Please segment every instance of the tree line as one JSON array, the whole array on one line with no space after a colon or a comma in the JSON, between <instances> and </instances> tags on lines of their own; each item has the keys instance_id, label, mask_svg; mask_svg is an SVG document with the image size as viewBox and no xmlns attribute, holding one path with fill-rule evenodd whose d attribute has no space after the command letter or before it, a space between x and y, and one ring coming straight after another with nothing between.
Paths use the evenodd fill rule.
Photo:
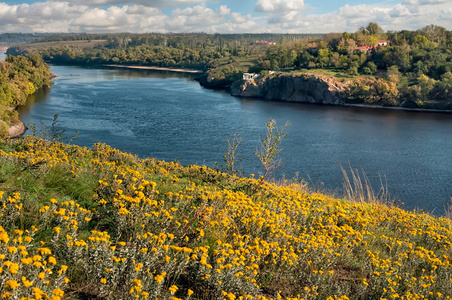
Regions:
<instances>
[{"instance_id":1,"label":"tree line","mask_svg":"<svg viewBox=\"0 0 452 300\"><path fill-rule=\"evenodd\" d=\"M377 23L372 22L365 26L360 27L356 32L332 33L324 35L284 34L206 34L202 33L172 34L132 34L128 33L108 34L67 34L60 36L50 36L36 41L41 43L45 42L60 41L67 42L59 46L32 48L31 53L39 53L46 60L56 63L85 65L104 64L121 64L202 69L221 86L227 86L244 72L254 72L266 75L268 71L329 70L353 79L349 85L347 100L353 103L367 103L396 106L424 107L433 101L439 105L451 99L452 87L452 32L440 26L430 25L415 31L402 30L385 32ZM104 43L82 48L69 43L75 40L105 40Z\"/></svg>"},{"instance_id":2,"label":"tree line","mask_svg":"<svg viewBox=\"0 0 452 300\"><path fill-rule=\"evenodd\" d=\"M35 49L31 43L25 47L18 46L10 49L8 53L17 53L24 54L30 52L37 52L47 61L58 63L83 65L104 64L128 64L149 66L190 68L201 69L213 61L226 57L243 57L253 55L260 46L265 47L261 42L280 43L317 37L322 35L302 34L177 34L159 34L155 33L143 34L117 33L119 34L79 34L52 36L35 40L39 44L44 46ZM100 45L82 48L75 45L71 45L70 41L78 41L80 40L106 40ZM62 46L45 46L45 42L63 42ZM255 43L257 47L249 47Z\"/></svg>"},{"instance_id":3,"label":"tree line","mask_svg":"<svg viewBox=\"0 0 452 300\"><path fill-rule=\"evenodd\" d=\"M385 32L375 23L369 23L368 27L361 27L356 33L329 34L320 39L300 42L269 48L264 59L260 60L261 68L265 70L276 70L284 68L303 69L328 69L342 72L351 76L368 75L359 77L351 83L348 93L348 101L356 103L367 103L389 105L402 105L412 107L422 107L432 100L442 102L450 100L452 95L452 32L440 26L430 25L416 31Z\"/></svg>"}]
</instances>

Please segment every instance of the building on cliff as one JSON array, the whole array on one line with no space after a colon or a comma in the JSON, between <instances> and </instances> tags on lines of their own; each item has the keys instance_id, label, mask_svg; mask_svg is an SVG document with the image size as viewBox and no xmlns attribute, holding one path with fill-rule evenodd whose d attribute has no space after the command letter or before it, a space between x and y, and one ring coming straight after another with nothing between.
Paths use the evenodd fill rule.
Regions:
<instances>
[{"instance_id":1,"label":"building on cliff","mask_svg":"<svg viewBox=\"0 0 452 300\"><path fill-rule=\"evenodd\" d=\"M245 80L250 80L255 79L260 76L258 75L260 74L251 73L243 73L242 79Z\"/></svg>"}]
</instances>

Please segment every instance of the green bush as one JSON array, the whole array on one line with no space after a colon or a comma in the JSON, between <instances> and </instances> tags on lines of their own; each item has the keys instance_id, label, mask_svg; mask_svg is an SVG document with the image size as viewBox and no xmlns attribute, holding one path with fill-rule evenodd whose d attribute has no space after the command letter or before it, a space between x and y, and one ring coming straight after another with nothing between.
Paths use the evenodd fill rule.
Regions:
<instances>
[{"instance_id":1,"label":"green bush","mask_svg":"<svg viewBox=\"0 0 452 300\"><path fill-rule=\"evenodd\" d=\"M0 137L4 137L8 135L9 127L7 123L1 120L0 121Z\"/></svg>"}]
</instances>

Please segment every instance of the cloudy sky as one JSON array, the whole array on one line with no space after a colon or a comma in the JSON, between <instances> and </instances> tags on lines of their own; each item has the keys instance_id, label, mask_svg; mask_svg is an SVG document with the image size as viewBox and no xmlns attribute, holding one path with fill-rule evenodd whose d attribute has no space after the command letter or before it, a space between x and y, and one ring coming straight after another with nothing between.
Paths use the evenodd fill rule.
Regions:
<instances>
[{"instance_id":1,"label":"cloudy sky","mask_svg":"<svg viewBox=\"0 0 452 300\"><path fill-rule=\"evenodd\" d=\"M0 33L8 32L178 32L235 33L260 33L264 32L283 33L320 33L349 31L354 32L361 26L375 21L385 30L419 29L430 24L440 25L452 31L452 0L304 0L131 0L127 1L115 0L49 0L40 2L31 0L0 0Z\"/></svg>"}]
</instances>

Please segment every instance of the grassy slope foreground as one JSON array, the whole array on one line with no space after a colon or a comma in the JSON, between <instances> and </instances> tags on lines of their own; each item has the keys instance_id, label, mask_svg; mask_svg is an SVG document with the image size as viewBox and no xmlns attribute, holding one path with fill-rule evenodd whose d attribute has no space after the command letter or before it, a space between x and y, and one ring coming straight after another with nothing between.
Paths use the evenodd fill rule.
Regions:
<instances>
[{"instance_id":1,"label":"grassy slope foreground","mask_svg":"<svg viewBox=\"0 0 452 300\"><path fill-rule=\"evenodd\" d=\"M0 261L0 296L4 299L277 299L447 299L452 295L451 266L452 253L450 220L414 213L383 205L351 202L303 192L298 185L278 186L251 178L240 178L199 166L187 166L151 159L141 159L97 143L92 149L43 141L31 136L20 140L0 140Z\"/></svg>"}]
</instances>

